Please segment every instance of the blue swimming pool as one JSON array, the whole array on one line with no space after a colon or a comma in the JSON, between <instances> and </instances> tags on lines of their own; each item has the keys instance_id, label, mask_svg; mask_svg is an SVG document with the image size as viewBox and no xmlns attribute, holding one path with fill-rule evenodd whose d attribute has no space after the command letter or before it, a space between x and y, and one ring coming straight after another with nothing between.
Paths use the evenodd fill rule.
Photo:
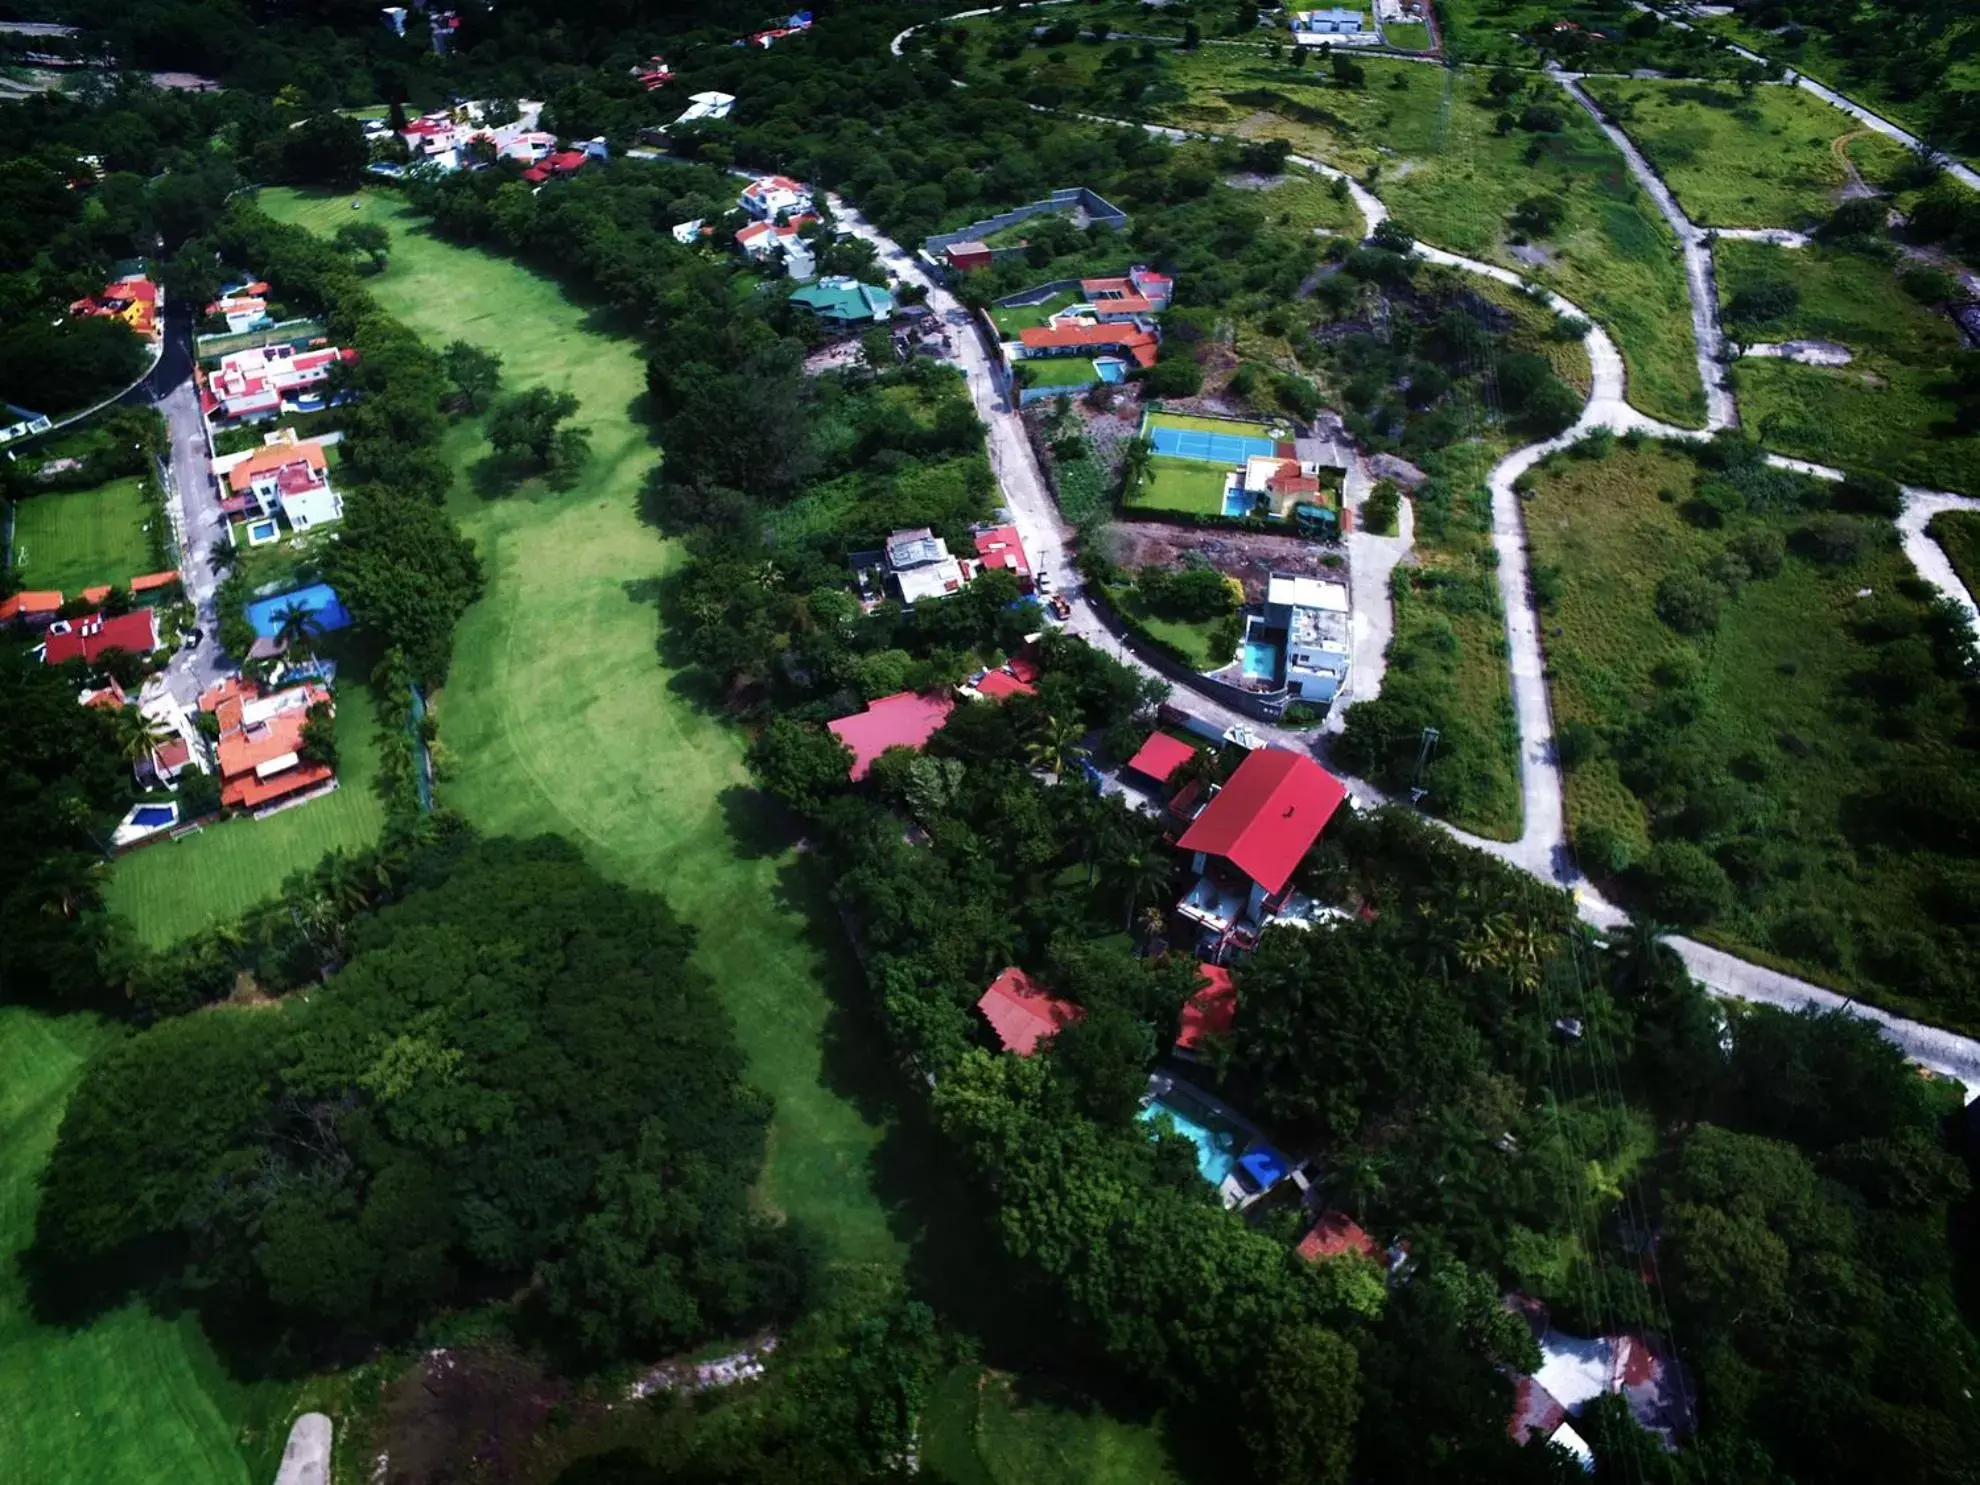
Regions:
<instances>
[{"instance_id":1,"label":"blue swimming pool","mask_svg":"<svg viewBox=\"0 0 1980 1485\"><path fill-rule=\"evenodd\" d=\"M261 543L275 539L279 534L279 528L273 520L263 520L249 524L248 535L251 543Z\"/></svg>"},{"instance_id":2,"label":"blue swimming pool","mask_svg":"<svg viewBox=\"0 0 1980 1485\"><path fill-rule=\"evenodd\" d=\"M166 804L162 805L140 805L132 810L128 823L148 828L157 828L173 824L177 818L177 809L175 805Z\"/></svg>"},{"instance_id":3,"label":"blue swimming pool","mask_svg":"<svg viewBox=\"0 0 1980 1485\"><path fill-rule=\"evenodd\" d=\"M1198 1170L1203 1179L1214 1187L1220 1187L1235 1167L1241 1137L1231 1131L1215 1129L1200 1120L1197 1114L1172 1102L1157 1100L1144 1107L1137 1117L1144 1123L1166 1122L1196 1146ZM1201 1117L1211 1117L1206 1110L1201 1112Z\"/></svg>"},{"instance_id":4,"label":"blue swimming pool","mask_svg":"<svg viewBox=\"0 0 1980 1485\"><path fill-rule=\"evenodd\" d=\"M1109 384L1118 384L1124 381L1126 376L1126 365L1119 360L1108 358L1099 358L1094 361L1094 365L1102 382Z\"/></svg>"},{"instance_id":5,"label":"blue swimming pool","mask_svg":"<svg viewBox=\"0 0 1980 1485\"><path fill-rule=\"evenodd\" d=\"M1276 642L1248 638L1243 643L1241 650L1242 671L1246 677L1269 680L1277 678L1280 650Z\"/></svg>"},{"instance_id":6,"label":"blue swimming pool","mask_svg":"<svg viewBox=\"0 0 1980 1485\"><path fill-rule=\"evenodd\" d=\"M1223 515L1227 517L1242 518L1254 514L1256 506L1256 496L1239 484L1226 489L1223 501Z\"/></svg>"},{"instance_id":7,"label":"blue swimming pool","mask_svg":"<svg viewBox=\"0 0 1980 1485\"><path fill-rule=\"evenodd\" d=\"M341 629L351 624L351 617L329 584L317 583L305 588L253 601L246 606L246 615L258 636L271 639L280 631L282 612L293 606L302 606L314 614L318 627L325 632Z\"/></svg>"}]
</instances>

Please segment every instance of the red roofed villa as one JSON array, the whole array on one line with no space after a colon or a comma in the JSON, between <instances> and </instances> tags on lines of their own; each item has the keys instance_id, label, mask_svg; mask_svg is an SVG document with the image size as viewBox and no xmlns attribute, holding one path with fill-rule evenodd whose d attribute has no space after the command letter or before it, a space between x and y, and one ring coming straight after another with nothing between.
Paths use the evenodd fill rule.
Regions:
<instances>
[{"instance_id":1,"label":"red roofed villa","mask_svg":"<svg viewBox=\"0 0 1980 1485\"><path fill-rule=\"evenodd\" d=\"M218 746L222 803L230 807L257 810L332 783L336 775L330 766L301 759L302 732L312 706L332 704L331 692L323 685L309 684L265 695L253 683L232 678L213 687L200 697L200 709L213 712L221 728Z\"/></svg>"},{"instance_id":2,"label":"red roofed villa","mask_svg":"<svg viewBox=\"0 0 1980 1485\"><path fill-rule=\"evenodd\" d=\"M864 711L828 723L828 729L853 751L854 757L849 776L855 782L865 778L875 760L890 747L904 746L918 751L939 730L956 704L948 694L904 691L870 702Z\"/></svg>"},{"instance_id":3,"label":"red roofed villa","mask_svg":"<svg viewBox=\"0 0 1980 1485\"><path fill-rule=\"evenodd\" d=\"M1082 1019L1084 1012L1080 1006L1055 998L1048 988L1014 965L1001 972L977 1003L1005 1050L1026 1058L1065 1026Z\"/></svg>"},{"instance_id":4,"label":"red roofed villa","mask_svg":"<svg viewBox=\"0 0 1980 1485\"><path fill-rule=\"evenodd\" d=\"M1172 278L1135 265L1125 277L1085 279L1081 281L1081 291L1098 317L1103 321L1159 313L1169 307L1175 289Z\"/></svg>"},{"instance_id":5,"label":"red roofed villa","mask_svg":"<svg viewBox=\"0 0 1980 1485\"><path fill-rule=\"evenodd\" d=\"M1097 353L1112 353L1132 360L1143 368L1155 365L1158 353L1156 335L1131 324L1109 324L1071 320L1021 329L1018 337L1025 359L1063 355L1091 355Z\"/></svg>"},{"instance_id":6,"label":"red roofed villa","mask_svg":"<svg viewBox=\"0 0 1980 1485\"><path fill-rule=\"evenodd\" d=\"M1034 586L1028 558L1015 525L1001 525L981 528L974 533L973 539L982 569L1005 569L1017 576L1022 591L1030 592Z\"/></svg>"},{"instance_id":7,"label":"red roofed villa","mask_svg":"<svg viewBox=\"0 0 1980 1485\"><path fill-rule=\"evenodd\" d=\"M1228 1036L1234 1024L1237 1006L1236 990L1230 971L1221 965L1200 963L1199 970L1202 986L1183 1007L1180 1018L1179 1034L1174 1045L1175 1055L1192 1060L1202 1060L1207 1052L1207 1044L1211 1038Z\"/></svg>"},{"instance_id":8,"label":"red roofed villa","mask_svg":"<svg viewBox=\"0 0 1980 1485\"><path fill-rule=\"evenodd\" d=\"M583 150L568 150L551 155L521 172L523 180L539 184L552 179L562 179L578 174L591 157Z\"/></svg>"},{"instance_id":9,"label":"red roofed villa","mask_svg":"<svg viewBox=\"0 0 1980 1485\"><path fill-rule=\"evenodd\" d=\"M57 620L48 626L44 651L45 664L60 664L79 658L93 665L113 650L140 656L157 649L161 642L155 610L141 608L124 615L106 618L100 613L93 613L74 620Z\"/></svg>"},{"instance_id":10,"label":"red roofed villa","mask_svg":"<svg viewBox=\"0 0 1980 1485\"><path fill-rule=\"evenodd\" d=\"M1310 758L1281 748L1255 749L1190 824L1177 844L1194 855L1192 867L1199 877L1176 909L1214 935L1219 950L1228 938L1244 947L1283 908L1292 874L1346 797L1345 786Z\"/></svg>"}]
</instances>

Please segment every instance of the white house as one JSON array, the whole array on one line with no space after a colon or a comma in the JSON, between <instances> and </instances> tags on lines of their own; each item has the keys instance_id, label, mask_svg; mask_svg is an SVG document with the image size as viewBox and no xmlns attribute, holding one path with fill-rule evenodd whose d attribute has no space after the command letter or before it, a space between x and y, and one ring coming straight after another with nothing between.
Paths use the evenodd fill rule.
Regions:
<instances>
[{"instance_id":1,"label":"white house","mask_svg":"<svg viewBox=\"0 0 1980 1485\"><path fill-rule=\"evenodd\" d=\"M902 601L910 606L923 599L944 597L959 591L970 580L967 566L951 555L943 539L935 535L930 528L915 528L895 532L888 538L885 549L887 571L899 589Z\"/></svg>"},{"instance_id":2,"label":"white house","mask_svg":"<svg viewBox=\"0 0 1980 1485\"><path fill-rule=\"evenodd\" d=\"M757 221L777 221L782 218L807 214L812 211L813 199L808 185L781 175L768 175L751 180L740 193L739 204L744 212Z\"/></svg>"},{"instance_id":3,"label":"white house","mask_svg":"<svg viewBox=\"0 0 1980 1485\"><path fill-rule=\"evenodd\" d=\"M1274 574L1269 578L1267 594L1268 622L1275 627L1283 623L1286 633L1286 684L1294 699L1331 702L1348 681L1352 645L1349 591L1343 583Z\"/></svg>"},{"instance_id":4,"label":"white house","mask_svg":"<svg viewBox=\"0 0 1980 1485\"><path fill-rule=\"evenodd\" d=\"M675 124L685 124L708 120L712 121L726 119L734 108L736 101L735 96L713 91L690 95L691 106L675 120Z\"/></svg>"}]
</instances>

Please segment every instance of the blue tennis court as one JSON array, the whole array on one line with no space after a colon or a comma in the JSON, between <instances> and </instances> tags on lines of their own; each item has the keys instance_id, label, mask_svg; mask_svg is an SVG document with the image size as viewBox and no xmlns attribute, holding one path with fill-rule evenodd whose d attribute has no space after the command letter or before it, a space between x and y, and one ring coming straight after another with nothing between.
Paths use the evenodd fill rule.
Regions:
<instances>
[{"instance_id":1,"label":"blue tennis court","mask_svg":"<svg viewBox=\"0 0 1980 1485\"><path fill-rule=\"evenodd\" d=\"M1272 456L1276 451L1276 445L1272 439L1180 429L1157 424L1150 427L1149 435L1154 453L1174 457L1239 466L1253 455Z\"/></svg>"}]
</instances>

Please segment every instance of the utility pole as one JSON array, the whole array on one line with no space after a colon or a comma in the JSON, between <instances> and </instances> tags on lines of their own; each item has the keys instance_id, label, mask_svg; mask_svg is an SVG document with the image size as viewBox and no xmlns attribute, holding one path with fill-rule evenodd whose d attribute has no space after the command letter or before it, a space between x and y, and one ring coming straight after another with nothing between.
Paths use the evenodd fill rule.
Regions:
<instances>
[{"instance_id":1,"label":"utility pole","mask_svg":"<svg viewBox=\"0 0 1980 1485\"><path fill-rule=\"evenodd\" d=\"M1420 806L1421 799L1429 792L1422 782L1425 770L1434 755L1440 736L1438 729L1426 726L1422 732L1410 790L1412 806Z\"/></svg>"}]
</instances>

